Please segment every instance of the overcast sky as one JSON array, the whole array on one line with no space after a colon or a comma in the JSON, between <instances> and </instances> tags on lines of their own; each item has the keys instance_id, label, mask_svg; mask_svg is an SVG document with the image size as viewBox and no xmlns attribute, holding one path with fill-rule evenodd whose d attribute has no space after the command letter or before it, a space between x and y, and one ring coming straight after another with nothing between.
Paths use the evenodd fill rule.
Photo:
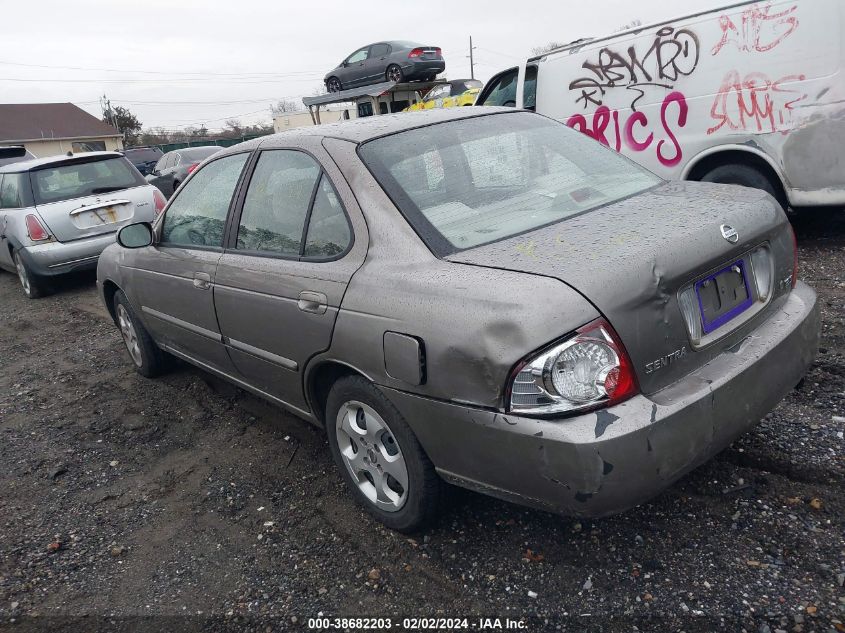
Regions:
<instances>
[{"instance_id":1,"label":"overcast sky","mask_svg":"<svg viewBox=\"0 0 845 633\"><path fill-rule=\"evenodd\" d=\"M321 85L324 74L357 48L374 41L393 39L417 41L442 47L449 78L469 77L468 40L472 34L476 48L476 77L483 80L529 56L531 48L553 40L562 42L605 34L636 19L649 23L701 9L727 4L726 0L638 0L537 0L523 4L514 0L392 0L372 1L308 0L288 1L239 0L232 2L197 0L142 0L111 2L92 0L6 0L0 24L0 103L73 102L100 117L99 98L105 93L115 105L127 106L148 127L180 128L204 123L210 129L222 128L225 119L236 118L245 123L270 120L270 105L280 99L308 97Z\"/></svg>"}]
</instances>

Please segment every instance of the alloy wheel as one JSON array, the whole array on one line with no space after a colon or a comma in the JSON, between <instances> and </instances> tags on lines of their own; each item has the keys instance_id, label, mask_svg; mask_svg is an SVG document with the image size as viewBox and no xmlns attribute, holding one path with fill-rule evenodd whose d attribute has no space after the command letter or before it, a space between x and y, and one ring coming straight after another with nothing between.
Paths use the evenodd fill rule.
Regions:
<instances>
[{"instance_id":1,"label":"alloy wheel","mask_svg":"<svg viewBox=\"0 0 845 633\"><path fill-rule=\"evenodd\" d=\"M118 305L117 310L118 323L120 331L130 355L133 361L138 367L142 367L142 358L140 346L136 331L126 308L122 305Z\"/></svg>"},{"instance_id":2,"label":"alloy wheel","mask_svg":"<svg viewBox=\"0 0 845 633\"><path fill-rule=\"evenodd\" d=\"M408 494L409 477L407 464L399 446L385 421L372 407L357 401L348 401L340 407L336 420L336 434L341 457L353 480L367 499L378 508L387 512L398 512L406 502Z\"/></svg>"},{"instance_id":3,"label":"alloy wheel","mask_svg":"<svg viewBox=\"0 0 845 633\"><path fill-rule=\"evenodd\" d=\"M31 295L31 287L30 280L22 260L19 254L15 252L14 257L14 261L17 273L21 284L24 291L27 295Z\"/></svg>"},{"instance_id":4,"label":"alloy wheel","mask_svg":"<svg viewBox=\"0 0 845 633\"><path fill-rule=\"evenodd\" d=\"M391 81L397 82L401 81L402 77L402 72L399 67L394 65L389 68L387 72L388 74L388 79Z\"/></svg>"}]
</instances>

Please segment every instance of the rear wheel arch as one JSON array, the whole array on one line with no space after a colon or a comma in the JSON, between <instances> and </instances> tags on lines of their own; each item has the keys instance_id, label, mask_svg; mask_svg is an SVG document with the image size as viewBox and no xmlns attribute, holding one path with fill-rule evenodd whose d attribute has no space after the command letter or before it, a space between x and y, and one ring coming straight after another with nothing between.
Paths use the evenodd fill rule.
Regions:
<instances>
[{"instance_id":1,"label":"rear wheel arch","mask_svg":"<svg viewBox=\"0 0 845 633\"><path fill-rule=\"evenodd\" d=\"M118 285L111 280L106 280L103 284L103 294L107 309L114 323L117 324L117 318L114 305L114 298L116 294L120 289Z\"/></svg>"},{"instance_id":2,"label":"rear wheel arch","mask_svg":"<svg viewBox=\"0 0 845 633\"><path fill-rule=\"evenodd\" d=\"M685 180L700 181L716 169L730 165L740 165L753 169L758 172L768 180L779 203L786 209L788 205L787 184L780 170L771 158L763 152L750 147L742 146L733 146L725 148L721 148L700 154L689 162L682 177Z\"/></svg>"},{"instance_id":3,"label":"rear wheel arch","mask_svg":"<svg viewBox=\"0 0 845 633\"><path fill-rule=\"evenodd\" d=\"M325 412L328 395L333 385L342 378L349 376L359 376L371 382L373 382L367 375L350 365L335 360L327 360L309 368L305 377L306 397L310 405L313 415L320 425L325 426Z\"/></svg>"}]
</instances>

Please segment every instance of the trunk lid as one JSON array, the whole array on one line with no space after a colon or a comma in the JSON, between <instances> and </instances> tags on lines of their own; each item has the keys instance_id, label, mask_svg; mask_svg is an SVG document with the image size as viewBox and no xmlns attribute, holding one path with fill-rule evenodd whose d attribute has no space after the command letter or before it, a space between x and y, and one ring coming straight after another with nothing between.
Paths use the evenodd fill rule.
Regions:
<instances>
[{"instance_id":1,"label":"trunk lid","mask_svg":"<svg viewBox=\"0 0 845 633\"><path fill-rule=\"evenodd\" d=\"M789 293L793 262L793 245L787 217L771 197L760 191L731 186L682 182L668 183L634 197L522 235L447 256L450 261L554 277L575 289L595 305L617 331L633 362L642 391L649 395L676 381L743 340ZM716 338L695 350L679 304L679 293L690 285L729 266L764 243L769 245L773 266L772 299L765 307L757 306L753 317L738 317L716 332ZM722 235L721 225L730 225L740 237L735 245Z\"/></svg>"},{"instance_id":2,"label":"trunk lid","mask_svg":"<svg viewBox=\"0 0 845 633\"><path fill-rule=\"evenodd\" d=\"M154 203L152 186L147 185L132 188L112 191L44 204L38 204L36 209L48 230L59 242L66 242L115 232L125 225L135 221L150 220L154 215Z\"/></svg>"}]
</instances>

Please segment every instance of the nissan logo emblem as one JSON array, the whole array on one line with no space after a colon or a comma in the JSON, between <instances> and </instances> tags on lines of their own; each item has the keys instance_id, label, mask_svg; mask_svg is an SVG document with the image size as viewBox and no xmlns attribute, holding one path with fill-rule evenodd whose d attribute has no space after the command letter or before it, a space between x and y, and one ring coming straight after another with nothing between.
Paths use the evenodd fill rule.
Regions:
<instances>
[{"instance_id":1,"label":"nissan logo emblem","mask_svg":"<svg viewBox=\"0 0 845 633\"><path fill-rule=\"evenodd\" d=\"M734 228L729 225L724 224L720 226L722 235L729 243L736 244L739 240L739 234Z\"/></svg>"}]
</instances>

